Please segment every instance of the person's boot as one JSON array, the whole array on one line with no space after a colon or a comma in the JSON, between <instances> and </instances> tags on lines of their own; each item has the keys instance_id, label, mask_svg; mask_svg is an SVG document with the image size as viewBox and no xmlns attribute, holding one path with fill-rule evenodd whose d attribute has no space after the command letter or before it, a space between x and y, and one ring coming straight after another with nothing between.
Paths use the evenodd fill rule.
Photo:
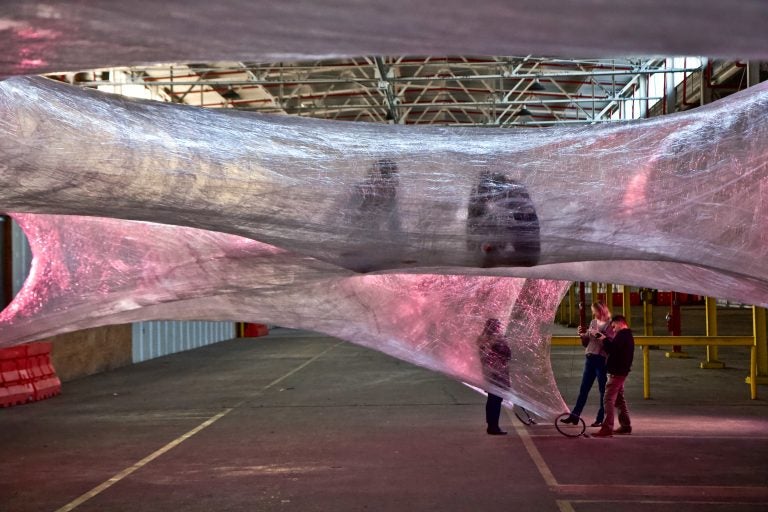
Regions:
<instances>
[{"instance_id":1,"label":"person's boot","mask_svg":"<svg viewBox=\"0 0 768 512\"><path fill-rule=\"evenodd\" d=\"M602 426L600 430L592 435L592 437L612 437L613 433L611 428L604 425L605 426Z\"/></svg>"},{"instance_id":2,"label":"person's boot","mask_svg":"<svg viewBox=\"0 0 768 512\"><path fill-rule=\"evenodd\" d=\"M628 435L632 433L632 427L630 426L619 426L621 427L613 431L613 434L624 435Z\"/></svg>"},{"instance_id":3,"label":"person's boot","mask_svg":"<svg viewBox=\"0 0 768 512\"><path fill-rule=\"evenodd\" d=\"M497 426L494 427L490 426L487 429L487 434L492 435L507 435L507 432L502 430Z\"/></svg>"}]
</instances>

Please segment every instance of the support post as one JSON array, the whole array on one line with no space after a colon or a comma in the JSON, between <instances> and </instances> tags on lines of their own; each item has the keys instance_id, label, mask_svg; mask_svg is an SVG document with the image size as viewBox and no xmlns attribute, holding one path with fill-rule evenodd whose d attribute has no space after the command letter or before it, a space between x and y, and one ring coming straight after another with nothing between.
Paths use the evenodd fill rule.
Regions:
<instances>
[{"instance_id":1,"label":"support post","mask_svg":"<svg viewBox=\"0 0 768 512\"><path fill-rule=\"evenodd\" d=\"M644 336L653 336L653 307L652 300L653 292L649 289L641 289L641 298L643 306L643 332Z\"/></svg>"},{"instance_id":2,"label":"support post","mask_svg":"<svg viewBox=\"0 0 768 512\"><path fill-rule=\"evenodd\" d=\"M711 297L706 297L705 302L706 314L705 318L706 324L706 336L718 336L717 321L717 300ZM722 369L726 365L718 359L718 347L715 345L706 345L706 360L700 363L700 368L705 369Z\"/></svg>"},{"instance_id":3,"label":"support post","mask_svg":"<svg viewBox=\"0 0 768 512\"><path fill-rule=\"evenodd\" d=\"M650 391L650 361L649 352L650 354L649 346L645 345L642 347L643 363L643 397L647 400L651 398Z\"/></svg>"},{"instance_id":4,"label":"support post","mask_svg":"<svg viewBox=\"0 0 768 512\"><path fill-rule=\"evenodd\" d=\"M631 287L624 284L623 288L623 292L622 313L625 317L627 321L628 326L631 327L631 319L632 315L631 310Z\"/></svg>"},{"instance_id":5,"label":"support post","mask_svg":"<svg viewBox=\"0 0 768 512\"><path fill-rule=\"evenodd\" d=\"M754 390L755 399L757 394L756 384L768 384L768 337L766 333L766 309L757 306L753 306L753 328L754 344L752 348L750 371L750 376L745 380Z\"/></svg>"},{"instance_id":6,"label":"support post","mask_svg":"<svg viewBox=\"0 0 768 512\"><path fill-rule=\"evenodd\" d=\"M644 336L653 336L653 290L647 288L641 289L641 298L643 306L643 332ZM659 346L652 346L653 349L659 349Z\"/></svg>"},{"instance_id":7,"label":"support post","mask_svg":"<svg viewBox=\"0 0 768 512\"><path fill-rule=\"evenodd\" d=\"M585 282L579 282L579 325L586 329L587 325L586 320L586 299Z\"/></svg>"},{"instance_id":8,"label":"support post","mask_svg":"<svg viewBox=\"0 0 768 512\"><path fill-rule=\"evenodd\" d=\"M676 292L672 292L672 301L670 307L670 311L667 316L668 330L671 336L681 336L681 310L679 300L679 294ZM688 358L690 357L688 353L683 351L681 345L673 345L673 349L672 352L666 352L666 357L671 358Z\"/></svg>"},{"instance_id":9,"label":"support post","mask_svg":"<svg viewBox=\"0 0 768 512\"><path fill-rule=\"evenodd\" d=\"M576 293L576 288L574 284L569 290L568 320L567 325L570 327L575 327L577 324L578 312L577 314Z\"/></svg>"},{"instance_id":10,"label":"support post","mask_svg":"<svg viewBox=\"0 0 768 512\"><path fill-rule=\"evenodd\" d=\"M598 283L596 282L591 282L590 284L591 298L591 302L599 302Z\"/></svg>"},{"instance_id":11,"label":"support post","mask_svg":"<svg viewBox=\"0 0 768 512\"><path fill-rule=\"evenodd\" d=\"M750 396L753 400L757 399L757 346L753 345L750 349L750 376L746 379L750 386Z\"/></svg>"},{"instance_id":12,"label":"support post","mask_svg":"<svg viewBox=\"0 0 768 512\"><path fill-rule=\"evenodd\" d=\"M607 282L606 287L606 299L605 304L612 313L613 313L613 285Z\"/></svg>"}]
</instances>

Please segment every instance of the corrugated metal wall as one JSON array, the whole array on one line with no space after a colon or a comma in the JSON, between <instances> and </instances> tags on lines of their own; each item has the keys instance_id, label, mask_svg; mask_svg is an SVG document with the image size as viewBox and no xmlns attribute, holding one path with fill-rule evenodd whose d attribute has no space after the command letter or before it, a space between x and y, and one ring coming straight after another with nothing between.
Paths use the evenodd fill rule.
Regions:
<instances>
[{"instance_id":1,"label":"corrugated metal wall","mask_svg":"<svg viewBox=\"0 0 768 512\"><path fill-rule=\"evenodd\" d=\"M216 322L194 321L181 322L175 321L134 322L133 327L132 341L133 361L135 363L162 356L207 345L235 337L235 324L231 322Z\"/></svg>"},{"instance_id":2,"label":"corrugated metal wall","mask_svg":"<svg viewBox=\"0 0 768 512\"><path fill-rule=\"evenodd\" d=\"M134 322L132 329L132 358L134 363L234 338L236 336L235 323L231 322L179 321ZM17 294L29 273L32 256L28 242L23 232L15 222L12 226L13 262L13 294Z\"/></svg>"},{"instance_id":3,"label":"corrugated metal wall","mask_svg":"<svg viewBox=\"0 0 768 512\"><path fill-rule=\"evenodd\" d=\"M31 249L26 237L21 229L16 222L12 222L12 260L13 276L12 280L13 288L13 296L17 294L23 285L29 273L32 257Z\"/></svg>"}]
</instances>

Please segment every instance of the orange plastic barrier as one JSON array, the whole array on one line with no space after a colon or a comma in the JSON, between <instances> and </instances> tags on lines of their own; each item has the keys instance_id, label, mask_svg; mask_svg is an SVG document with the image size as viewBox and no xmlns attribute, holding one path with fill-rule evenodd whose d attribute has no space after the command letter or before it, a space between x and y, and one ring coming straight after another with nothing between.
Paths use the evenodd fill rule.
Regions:
<instances>
[{"instance_id":1,"label":"orange plastic barrier","mask_svg":"<svg viewBox=\"0 0 768 512\"><path fill-rule=\"evenodd\" d=\"M0 407L7 407L48 398L61 392L61 383L51 363L50 357L51 343L47 342L35 342L15 347L0 349Z\"/></svg>"}]
</instances>

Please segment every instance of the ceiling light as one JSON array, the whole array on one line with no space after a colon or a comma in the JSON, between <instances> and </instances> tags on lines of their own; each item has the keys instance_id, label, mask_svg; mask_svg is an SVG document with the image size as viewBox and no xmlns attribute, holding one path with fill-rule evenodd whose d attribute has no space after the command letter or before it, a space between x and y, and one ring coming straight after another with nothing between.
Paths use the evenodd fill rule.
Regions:
<instances>
[{"instance_id":1,"label":"ceiling light","mask_svg":"<svg viewBox=\"0 0 768 512\"><path fill-rule=\"evenodd\" d=\"M528 90L531 91L543 91L547 89L540 83L539 78L535 79L531 85Z\"/></svg>"}]
</instances>

